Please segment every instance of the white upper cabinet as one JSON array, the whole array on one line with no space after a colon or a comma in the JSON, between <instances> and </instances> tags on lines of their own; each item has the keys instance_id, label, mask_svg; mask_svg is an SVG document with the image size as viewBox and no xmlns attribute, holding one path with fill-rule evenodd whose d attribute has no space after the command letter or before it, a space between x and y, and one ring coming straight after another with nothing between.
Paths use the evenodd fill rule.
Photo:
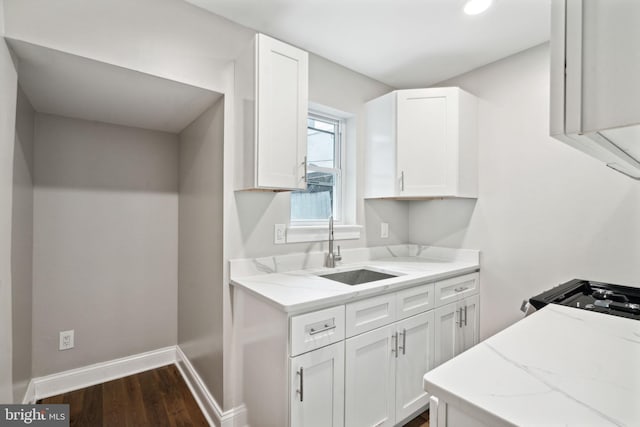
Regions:
<instances>
[{"instance_id":1,"label":"white upper cabinet","mask_svg":"<svg viewBox=\"0 0 640 427\"><path fill-rule=\"evenodd\" d=\"M476 129L477 99L472 95L456 87L402 90L392 92L367 103L366 168L366 198L382 198L413 199L443 197L477 197L478 188L477 167L477 133Z\"/></svg>"},{"instance_id":2,"label":"white upper cabinet","mask_svg":"<svg viewBox=\"0 0 640 427\"><path fill-rule=\"evenodd\" d=\"M552 0L551 65L551 115L550 132L552 136L602 161L609 167L633 178L640 179L640 57L638 53L640 46L640 1L582 0Z\"/></svg>"},{"instance_id":3,"label":"white upper cabinet","mask_svg":"<svg viewBox=\"0 0 640 427\"><path fill-rule=\"evenodd\" d=\"M256 189L261 190L293 190L306 188L306 166L308 91L308 56L306 52L264 35L257 34L251 47L235 61L235 90L236 138L238 142L236 153L236 190Z\"/></svg>"}]
</instances>

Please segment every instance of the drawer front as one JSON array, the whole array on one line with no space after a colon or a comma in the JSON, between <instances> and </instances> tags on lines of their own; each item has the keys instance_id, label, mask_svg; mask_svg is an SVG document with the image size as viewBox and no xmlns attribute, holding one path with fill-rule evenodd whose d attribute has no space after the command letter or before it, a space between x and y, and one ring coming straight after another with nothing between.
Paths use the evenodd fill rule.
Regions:
<instances>
[{"instance_id":1,"label":"drawer front","mask_svg":"<svg viewBox=\"0 0 640 427\"><path fill-rule=\"evenodd\" d=\"M452 278L441 281L435 282L435 306L438 307L449 303L458 301L470 295L474 295L478 292L479 276L478 272Z\"/></svg>"},{"instance_id":2,"label":"drawer front","mask_svg":"<svg viewBox=\"0 0 640 427\"><path fill-rule=\"evenodd\" d=\"M345 307L343 305L296 316L291 317L290 324L290 355L294 356L331 344L341 341L345 338Z\"/></svg>"},{"instance_id":3,"label":"drawer front","mask_svg":"<svg viewBox=\"0 0 640 427\"><path fill-rule=\"evenodd\" d=\"M434 308L435 301L434 292L434 283L430 283L401 291L396 294L397 319L399 320L407 318Z\"/></svg>"},{"instance_id":4,"label":"drawer front","mask_svg":"<svg viewBox=\"0 0 640 427\"><path fill-rule=\"evenodd\" d=\"M396 297L393 293L352 303L346 305L346 336L351 337L394 322L396 317Z\"/></svg>"}]
</instances>

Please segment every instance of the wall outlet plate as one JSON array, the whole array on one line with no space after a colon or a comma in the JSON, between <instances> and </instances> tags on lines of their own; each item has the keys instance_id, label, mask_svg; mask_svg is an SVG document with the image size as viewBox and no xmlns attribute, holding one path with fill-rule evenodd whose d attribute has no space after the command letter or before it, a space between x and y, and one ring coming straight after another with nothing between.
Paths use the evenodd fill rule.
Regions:
<instances>
[{"instance_id":1,"label":"wall outlet plate","mask_svg":"<svg viewBox=\"0 0 640 427\"><path fill-rule=\"evenodd\" d=\"M380 233L380 237L383 238L388 238L389 236L389 225L390 224L382 222L384 223L381 223Z\"/></svg>"},{"instance_id":2,"label":"wall outlet plate","mask_svg":"<svg viewBox=\"0 0 640 427\"><path fill-rule=\"evenodd\" d=\"M274 229L274 244L285 244L286 242L286 224L275 224Z\"/></svg>"},{"instance_id":3,"label":"wall outlet plate","mask_svg":"<svg viewBox=\"0 0 640 427\"><path fill-rule=\"evenodd\" d=\"M74 347L74 330L69 330L65 331L61 331L59 334L59 350L66 350L70 349Z\"/></svg>"}]
</instances>

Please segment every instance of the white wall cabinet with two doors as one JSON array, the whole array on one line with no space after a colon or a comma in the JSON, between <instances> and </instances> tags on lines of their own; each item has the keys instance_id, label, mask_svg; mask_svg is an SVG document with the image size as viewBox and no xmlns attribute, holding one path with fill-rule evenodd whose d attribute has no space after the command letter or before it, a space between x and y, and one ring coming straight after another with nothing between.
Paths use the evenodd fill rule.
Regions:
<instances>
[{"instance_id":1,"label":"white wall cabinet with two doors","mask_svg":"<svg viewBox=\"0 0 640 427\"><path fill-rule=\"evenodd\" d=\"M249 424L266 426L325 427L395 426L407 421L425 409L430 397L423 389L422 378L427 371L478 342L478 272L449 279L421 284L402 290L308 313L290 316L281 311L271 322L258 315L266 309L274 316L278 310L240 288L235 288L239 307L237 320L246 329L238 328L240 341L253 337L241 347L245 375L251 376L244 383L252 388L244 394ZM286 325L287 334L275 332ZM452 339L456 343L452 351Z\"/></svg>"},{"instance_id":2,"label":"white wall cabinet with two doors","mask_svg":"<svg viewBox=\"0 0 640 427\"><path fill-rule=\"evenodd\" d=\"M257 34L251 45L235 62L235 93L236 137L238 141L236 153L237 168L235 190L293 190L306 188L307 115L308 107L308 53L302 50L262 34Z\"/></svg>"},{"instance_id":3,"label":"white wall cabinet with two doors","mask_svg":"<svg viewBox=\"0 0 640 427\"><path fill-rule=\"evenodd\" d=\"M477 198L478 192L477 149L476 117L477 113L477 98L457 87L397 90L366 103L367 114L366 119L366 181L365 198L419 199L424 198L455 197Z\"/></svg>"}]
</instances>

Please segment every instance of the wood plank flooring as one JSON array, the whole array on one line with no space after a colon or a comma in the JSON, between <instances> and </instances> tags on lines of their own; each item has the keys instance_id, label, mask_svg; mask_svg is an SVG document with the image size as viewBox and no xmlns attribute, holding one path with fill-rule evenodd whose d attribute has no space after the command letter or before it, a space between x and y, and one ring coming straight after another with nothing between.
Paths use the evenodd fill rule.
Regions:
<instances>
[{"instance_id":1,"label":"wood plank flooring","mask_svg":"<svg viewBox=\"0 0 640 427\"><path fill-rule=\"evenodd\" d=\"M209 426L191 393L174 364L89 387L40 400L38 403L52 404L65 403L70 405L70 427L139 427L150 426L157 427L166 426L175 427L198 426ZM429 415L427 410L403 427L429 427Z\"/></svg>"},{"instance_id":2,"label":"wood plank flooring","mask_svg":"<svg viewBox=\"0 0 640 427\"><path fill-rule=\"evenodd\" d=\"M209 426L191 393L174 364L116 380L44 399L38 403L68 403L70 407L70 427L119 427L168 426L172 427L193 426Z\"/></svg>"},{"instance_id":3,"label":"wood plank flooring","mask_svg":"<svg viewBox=\"0 0 640 427\"><path fill-rule=\"evenodd\" d=\"M429 427L429 414L428 410L427 410L403 426L404 427Z\"/></svg>"}]
</instances>

